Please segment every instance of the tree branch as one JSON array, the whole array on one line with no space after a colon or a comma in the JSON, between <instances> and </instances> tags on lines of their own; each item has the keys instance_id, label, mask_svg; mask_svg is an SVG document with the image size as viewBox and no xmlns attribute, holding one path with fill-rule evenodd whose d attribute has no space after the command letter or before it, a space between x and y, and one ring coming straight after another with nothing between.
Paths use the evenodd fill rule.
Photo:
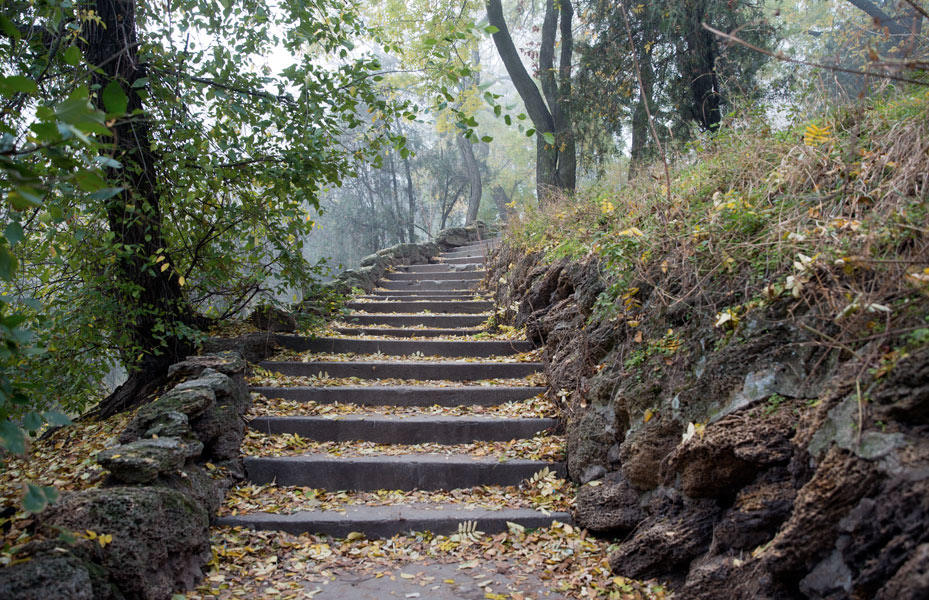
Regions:
<instances>
[{"instance_id":1,"label":"tree branch","mask_svg":"<svg viewBox=\"0 0 929 600\"><path fill-rule=\"evenodd\" d=\"M904 26L899 23L896 18L889 16L869 0L848 0L852 5L861 10L871 17L881 27L886 27L892 35L909 35L911 32Z\"/></svg>"}]
</instances>

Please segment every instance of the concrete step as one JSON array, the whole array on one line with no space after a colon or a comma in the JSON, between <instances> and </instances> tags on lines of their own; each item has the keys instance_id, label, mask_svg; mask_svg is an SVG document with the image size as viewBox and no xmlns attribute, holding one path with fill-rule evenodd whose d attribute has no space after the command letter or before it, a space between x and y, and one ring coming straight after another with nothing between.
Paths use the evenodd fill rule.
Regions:
<instances>
[{"instance_id":1,"label":"concrete step","mask_svg":"<svg viewBox=\"0 0 929 600\"><path fill-rule=\"evenodd\" d=\"M519 378L542 371L542 364L533 362L515 362L511 363L495 362L421 361L395 361L356 361L348 362L326 361L307 362L275 361L264 361L259 365L266 370L292 376L314 376L324 373L333 378L357 377L364 379L395 379L469 381L488 379Z\"/></svg>"},{"instance_id":2,"label":"concrete step","mask_svg":"<svg viewBox=\"0 0 929 600\"><path fill-rule=\"evenodd\" d=\"M397 267L398 272L415 273L426 273L451 271L456 272L468 272L480 269L484 266L478 263L466 264L453 266L445 264L432 264L412 265Z\"/></svg>"},{"instance_id":3,"label":"concrete step","mask_svg":"<svg viewBox=\"0 0 929 600\"><path fill-rule=\"evenodd\" d=\"M506 340L397 340L334 338L313 338L289 335L277 335L276 340L280 345L291 350L327 353L340 353L373 354L380 352L387 355L400 356L410 355L418 352L428 356L465 357L484 357L508 355L529 351L534 347L528 341Z\"/></svg>"},{"instance_id":4,"label":"concrete step","mask_svg":"<svg viewBox=\"0 0 929 600\"><path fill-rule=\"evenodd\" d=\"M282 531L295 535L305 534L324 535L343 538L354 532L360 532L370 539L387 538L412 532L429 531L438 535L457 533L460 522L475 521L477 530L492 534L508 531L508 522L516 523L528 529L549 527L556 521L573 525L572 515L565 513L544 513L530 509L489 510L450 504L415 504L407 506L349 506L343 511L303 511L287 514L258 512L218 518L216 525L222 526L241 526L259 530L271 530Z\"/></svg>"},{"instance_id":5,"label":"concrete step","mask_svg":"<svg viewBox=\"0 0 929 600\"><path fill-rule=\"evenodd\" d=\"M482 280L486 273L486 270L472 270L463 271L445 271L422 273L394 272L386 274L384 279L392 281L428 281L451 280Z\"/></svg>"},{"instance_id":6,"label":"concrete step","mask_svg":"<svg viewBox=\"0 0 929 600\"><path fill-rule=\"evenodd\" d=\"M485 293L477 290L439 290L429 291L405 290L375 290L369 295L397 297L410 296L417 297L425 295L430 296L442 296L454 299L459 297L463 297L469 299L473 299L477 296L481 296Z\"/></svg>"},{"instance_id":7,"label":"concrete step","mask_svg":"<svg viewBox=\"0 0 929 600\"><path fill-rule=\"evenodd\" d=\"M384 289L389 290L426 291L449 290L469 290L476 289L480 281L471 279L457 279L437 281L391 281L382 279L377 282L377 286Z\"/></svg>"},{"instance_id":8,"label":"concrete step","mask_svg":"<svg viewBox=\"0 0 929 600\"><path fill-rule=\"evenodd\" d=\"M496 458L476 458L464 455L428 454L411 454L391 456L337 457L321 454L308 454L299 456L277 457L245 457L244 461L248 479L255 484L268 484L273 482L281 486L306 486L333 491L343 490L366 491L381 490L432 490L464 488L486 485L514 486L546 467L563 477L565 473L564 463L519 459L501 461Z\"/></svg>"},{"instance_id":9,"label":"concrete step","mask_svg":"<svg viewBox=\"0 0 929 600\"><path fill-rule=\"evenodd\" d=\"M486 315L453 315L419 314L386 315L370 314L354 314L346 317L342 320L348 324L363 325L381 325L399 327L422 325L428 327L454 328L479 327L488 319Z\"/></svg>"},{"instance_id":10,"label":"concrete step","mask_svg":"<svg viewBox=\"0 0 929 600\"><path fill-rule=\"evenodd\" d=\"M493 250L477 248L479 249L468 249L456 251L445 252L438 255L439 259L455 258L468 257L477 259L482 262L487 258L492 251Z\"/></svg>"},{"instance_id":11,"label":"concrete step","mask_svg":"<svg viewBox=\"0 0 929 600\"><path fill-rule=\"evenodd\" d=\"M454 265L455 264L476 264L482 267L485 265L482 257L477 258L469 257L448 257L450 258L440 257L440 262L436 264Z\"/></svg>"},{"instance_id":12,"label":"concrete step","mask_svg":"<svg viewBox=\"0 0 929 600\"><path fill-rule=\"evenodd\" d=\"M459 329L453 328L428 329L414 328L385 328L343 327L336 327L335 329L338 333L346 335L395 337L405 338L408 337L424 337L471 336L483 332L483 329L471 328L463 328Z\"/></svg>"},{"instance_id":13,"label":"concrete step","mask_svg":"<svg viewBox=\"0 0 929 600\"><path fill-rule=\"evenodd\" d=\"M486 301L460 300L448 300L446 301L399 301L347 302L344 307L354 310L370 313L414 313L429 312L439 314L472 314L488 312L493 308L493 303Z\"/></svg>"},{"instance_id":14,"label":"concrete step","mask_svg":"<svg viewBox=\"0 0 929 600\"><path fill-rule=\"evenodd\" d=\"M427 293L409 292L401 292L405 295L396 295L389 292L379 292L383 295L364 295L355 297L356 299L361 300L390 301L406 301L410 302L429 301L450 301L457 300L474 301L479 299L474 293L463 293L453 292L446 295L440 295Z\"/></svg>"},{"instance_id":15,"label":"concrete step","mask_svg":"<svg viewBox=\"0 0 929 600\"><path fill-rule=\"evenodd\" d=\"M383 444L420 444L424 443L453 444L463 444L479 441L505 441L530 438L539 433L557 427L557 419L537 418L460 417L446 417L434 415L345 415L336 418L305 416L257 417L249 422L249 427L266 434L297 434L304 438L317 441L347 442L359 440Z\"/></svg>"},{"instance_id":16,"label":"concrete step","mask_svg":"<svg viewBox=\"0 0 929 600\"><path fill-rule=\"evenodd\" d=\"M280 399L298 402L314 402L322 404L342 403L363 406L471 406L475 405L492 406L532 398L546 391L546 387L530 386L469 386L447 387L417 386L344 386L322 387L269 387L255 386L250 390L259 393L270 399Z\"/></svg>"}]
</instances>

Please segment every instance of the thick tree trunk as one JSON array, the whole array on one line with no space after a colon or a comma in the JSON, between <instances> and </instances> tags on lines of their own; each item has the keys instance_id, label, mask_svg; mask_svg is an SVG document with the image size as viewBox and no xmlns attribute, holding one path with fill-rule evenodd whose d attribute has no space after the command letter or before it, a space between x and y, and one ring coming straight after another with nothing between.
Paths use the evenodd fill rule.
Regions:
<instances>
[{"instance_id":1,"label":"thick tree trunk","mask_svg":"<svg viewBox=\"0 0 929 600\"><path fill-rule=\"evenodd\" d=\"M466 225L472 223L477 220L483 190L482 185L482 180L479 167L473 151L472 144L467 140L463 134L457 134L456 140L460 153L468 174L470 187L470 191L466 221Z\"/></svg>"},{"instance_id":2,"label":"thick tree trunk","mask_svg":"<svg viewBox=\"0 0 929 600\"><path fill-rule=\"evenodd\" d=\"M538 200L543 203L555 189L573 193L576 181L576 154L572 123L567 101L570 93L570 79L573 38L571 34L571 22L573 10L570 0L560 0L557 10L553 0L546 0L546 12L540 49L540 78L545 98L524 66L510 34L504 18L500 0L486 0L488 23L498 29L492 36L499 55L516 89L537 132L537 153L536 184ZM561 21L561 48L560 67L556 77L554 58L559 17ZM555 144L547 144L542 137L547 132L555 137Z\"/></svg>"},{"instance_id":3,"label":"thick tree trunk","mask_svg":"<svg viewBox=\"0 0 929 600\"><path fill-rule=\"evenodd\" d=\"M144 114L118 120L111 128L114 139L114 156L124 167L108 173L125 190L107 201L106 210L109 227L120 247L133 250L116 252L118 280L113 289L120 301L129 307L126 324L130 331L131 346L123 357L129 371L129 379L98 406L96 413L106 417L143 403L164 382L169 365L182 359L194 349L193 344L177 332L180 327L196 327L201 324L187 303L181 290L179 275L166 251L156 169L158 158L150 149L150 125ZM97 0L95 10L102 22L88 21L83 35L87 41L83 51L89 63L100 66L93 79L101 91L112 82L117 82L128 99L128 114L143 108L141 99L132 84L146 76L146 67L137 60L137 35L135 27L135 4L133 0ZM151 268L151 263L159 254L166 257L157 268ZM103 110L102 93L98 91L94 102Z\"/></svg>"},{"instance_id":4,"label":"thick tree trunk","mask_svg":"<svg viewBox=\"0 0 929 600\"><path fill-rule=\"evenodd\" d=\"M715 65L716 53L716 40L714 35L701 26L706 14L706 4L701 4L693 10L689 31L687 35L687 53L682 57L681 71L691 92L690 116L697 121L704 131L716 131L721 121L721 98Z\"/></svg>"}]
</instances>

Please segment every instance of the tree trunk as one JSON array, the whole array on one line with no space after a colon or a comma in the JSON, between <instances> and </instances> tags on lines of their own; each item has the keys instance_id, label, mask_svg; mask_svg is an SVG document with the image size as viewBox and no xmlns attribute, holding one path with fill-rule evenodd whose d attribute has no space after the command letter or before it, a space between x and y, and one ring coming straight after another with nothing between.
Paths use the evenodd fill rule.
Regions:
<instances>
[{"instance_id":1,"label":"tree trunk","mask_svg":"<svg viewBox=\"0 0 929 600\"><path fill-rule=\"evenodd\" d=\"M536 179L537 196L542 203L555 189L573 193L576 181L576 153L572 122L568 104L573 43L571 28L573 10L570 0L561 0L556 10L554 0L546 0L546 11L539 54L541 83L545 97L541 93L524 66L510 34L503 15L501 0L486 0L488 22L498 30L492 36L499 55L524 104L537 133L537 156ZM554 68L554 57L559 17L561 21L561 56L557 78ZM545 142L543 136L547 133L555 137L555 144Z\"/></svg>"},{"instance_id":2,"label":"tree trunk","mask_svg":"<svg viewBox=\"0 0 929 600\"><path fill-rule=\"evenodd\" d=\"M158 194L156 164L159 159L150 149L150 124L144 114L118 119L112 127L114 155L123 165L122 169L111 169L107 175L125 189L107 201L106 210L109 227L120 247L134 249L129 252L117 252L118 281L113 287L121 302L131 309L126 321L131 343L123 358L129 372L129 379L96 407L96 414L106 417L143 403L165 382L168 367L193 351L194 345L177 330L202 325L188 304L182 292L178 273L165 249L160 198ZM146 76L146 67L137 60L137 36L134 17L135 5L134 0L97 0L95 10L101 21L88 20L85 31L85 56L90 64L100 65L93 78L101 91L112 82L117 82L128 99L127 114L143 108L141 99L132 84ZM151 267L152 261L159 255L166 256L157 269ZM102 93L98 91L95 101L98 108L103 109Z\"/></svg>"},{"instance_id":3,"label":"tree trunk","mask_svg":"<svg viewBox=\"0 0 929 600\"><path fill-rule=\"evenodd\" d=\"M404 167L407 186L408 206L408 237L410 243L415 243L415 198L413 184L411 174L411 170L408 159L404 159Z\"/></svg>"},{"instance_id":4,"label":"tree trunk","mask_svg":"<svg viewBox=\"0 0 929 600\"><path fill-rule=\"evenodd\" d=\"M706 13L706 4L702 3L695 7L690 15L689 31L687 35L687 52L682 56L680 70L691 92L690 116L697 122L704 131L716 131L721 121L721 98L715 66L716 52L716 40L714 35L702 26Z\"/></svg>"},{"instance_id":5,"label":"tree trunk","mask_svg":"<svg viewBox=\"0 0 929 600\"><path fill-rule=\"evenodd\" d=\"M470 224L477 220L482 194L482 181L479 166L474 155L471 143L466 139L464 135L459 133L456 137L457 144L468 174L470 186L470 193L466 221L466 225Z\"/></svg>"},{"instance_id":6,"label":"tree trunk","mask_svg":"<svg viewBox=\"0 0 929 600\"><path fill-rule=\"evenodd\" d=\"M632 143L630 151L630 158L628 178L632 178L650 155L649 141L650 139L648 117L648 113L645 102L652 104L654 73L650 53L644 52L639 59L643 90L633 112L632 121Z\"/></svg>"},{"instance_id":7,"label":"tree trunk","mask_svg":"<svg viewBox=\"0 0 929 600\"><path fill-rule=\"evenodd\" d=\"M497 185L492 188L491 193L497 209L500 220L505 223L509 221L512 211L512 210L508 205L510 201L504 189L501 186Z\"/></svg>"}]
</instances>

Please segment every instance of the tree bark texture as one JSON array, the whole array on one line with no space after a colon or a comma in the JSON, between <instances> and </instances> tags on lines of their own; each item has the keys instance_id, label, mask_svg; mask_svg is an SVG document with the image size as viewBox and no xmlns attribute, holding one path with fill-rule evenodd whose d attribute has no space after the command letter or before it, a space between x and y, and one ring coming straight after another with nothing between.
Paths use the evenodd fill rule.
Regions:
<instances>
[{"instance_id":1,"label":"tree bark texture","mask_svg":"<svg viewBox=\"0 0 929 600\"><path fill-rule=\"evenodd\" d=\"M164 382L168 366L182 359L194 349L191 340L177 334L177 327L196 328L199 324L181 289L179 275L166 251L156 168L158 158L150 149L150 124L144 114L118 119L112 127L114 157L122 163L123 169L111 169L108 175L125 189L107 201L105 208L109 227L120 247L128 250L116 253L118 281L114 287L120 301L133 309L125 325L130 331L132 344L137 352L141 348L141 360L136 361L136 356L125 356L124 360L129 367L129 379L98 406L97 414L106 417L142 403ZM146 67L138 61L134 0L96 0L96 11L102 22L89 21L83 36L87 41L83 51L89 63L100 67L92 78L102 91L110 82L117 82L128 99L128 115L143 107L141 99L132 84L146 75ZM163 255L167 258L155 268L150 263L157 255ZM95 100L97 108L104 109L102 95L99 91ZM161 270L160 264L170 265Z\"/></svg>"}]
</instances>

